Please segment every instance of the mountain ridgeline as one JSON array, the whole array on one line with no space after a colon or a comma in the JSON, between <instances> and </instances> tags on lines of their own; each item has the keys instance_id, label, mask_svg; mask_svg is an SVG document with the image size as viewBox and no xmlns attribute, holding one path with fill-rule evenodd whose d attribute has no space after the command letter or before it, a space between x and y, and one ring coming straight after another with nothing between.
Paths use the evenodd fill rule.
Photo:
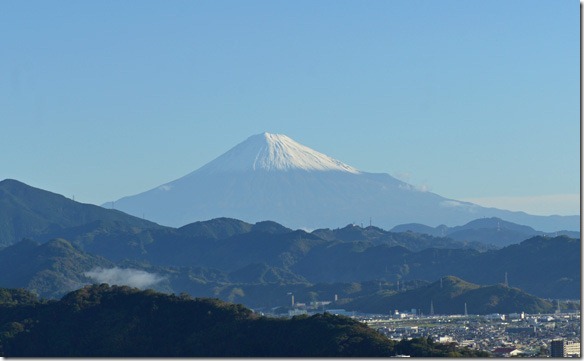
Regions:
<instances>
[{"instance_id":1,"label":"mountain ridgeline","mask_svg":"<svg viewBox=\"0 0 584 361\"><path fill-rule=\"evenodd\" d=\"M127 227L136 227L142 229L160 227L154 223L126 214L120 211L108 209L93 205L76 202L61 195L29 186L16 180L7 179L0 182L0 247L10 245L24 238L32 238L42 235L51 234L60 234L65 229L84 226L92 222L109 222L122 224Z\"/></svg>"},{"instance_id":2,"label":"mountain ridgeline","mask_svg":"<svg viewBox=\"0 0 584 361\"><path fill-rule=\"evenodd\" d=\"M387 313L390 309L403 310L414 308L426 314L433 312L437 314L463 314L465 310L471 314L487 314L496 313L507 314L515 312L520 309L524 312L533 314L538 313L547 313L555 311L555 306L550 302L525 293L518 289L501 284L485 286L481 286L467 282L452 276L447 276L431 284L402 292L392 291L380 292L362 297L346 302L338 303L349 310L361 310L372 313Z\"/></svg>"},{"instance_id":3,"label":"mountain ridgeline","mask_svg":"<svg viewBox=\"0 0 584 361\"><path fill-rule=\"evenodd\" d=\"M230 304L214 299L195 299L185 295L176 296L118 286L94 285L68 294L59 301L41 302L21 291L0 289L0 356L13 357L385 357L405 352L414 356L485 356L489 354L449 345L429 344L421 340L396 342L389 340L364 324L345 317L326 314L296 317L288 320L263 317L240 305ZM418 342L425 347L415 347Z\"/></svg>"},{"instance_id":4,"label":"mountain ridgeline","mask_svg":"<svg viewBox=\"0 0 584 361\"><path fill-rule=\"evenodd\" d=\"M477 242L485 244L489 244L500 247L518 243L528 238L536 236L553 236L565 235L574 238L579 238L581 233L574 231L568 231L564 230L555 232L544 232L535 230L531 227L517 224L494 217L477 219L461 226L449 227L445 225L441 225L436 227L431 227L421 224L405 224L397 226L391 229L391 232L412 232L426 234L438 237L447 237L451 239L469 242Z\"/></svg>"},{"instance_id":5,"label":"mountain ridgeline","mask_svg":"<svg viewBox=\"0 0 584 361\"><path fill-rule=\"evenodd\" d=\"M180 178L139 194L125 197L116 201L116 208L137 216L147 214L150 219L160 224L177 227L199 220L226 217L240 219L252 223L269 219L294 228L311 229L322 227L332 228L351 222L364 222L372 217L377 224L387 228L406 223L418 222L432 226L464 224L474 219L484 217L496 217L530 226L543 231L567 230L578 231L580 227L580 216L535 216L524 213L482 207L475 204L445 198L431 192L422 191L385 173L372 173L364 172L301 144L284 135L263 133L251 137L200 168Z\"/></svg>"},{"instance_id":6,"label":"mountain ridgeline","mask_svg":"<svg viewBox=\"0 0 584 361\"><path fill-rule=\"evenodd\" d=\"M337 229L321 228L311 232L291 229L272 221L262 221L254 224L231 218L220 218L192 223L179 228L165 227L116 211L78 203L52 193L33 188L16 181L2 181L0 187L11 206L3 209L9 221L4 229L4 248L0 249L0 287L25 288L43 297L57 298L86 284L97 283L124 284L166 292L183 292L202 297L215 297L257 308L269 308L289 303L286 295L293 291L298 300L332 300L336 295L344 302L353 302L382 290L393 290L399 284L409 290L420 287L441 277L451 275L479 285L496 285L502 283L507 273L510 288L518 288L536 297L578 299L580 292L580 239L566 236L552 237L548 234L533 236L529 228L496 219L481 219L465 225L459 229L487 235L481 241L450 238L413 232L409 224L403 232L388 231L373 226L363 227L351 224ZM495 245L507 244L505 229L524 232L524 240L501 248ZM17 224L36 224L29 232ZM14 239L15 229L25 238L21 241ZM533 300L523 298L529 305Z\"/></svg>"}]
</instances>

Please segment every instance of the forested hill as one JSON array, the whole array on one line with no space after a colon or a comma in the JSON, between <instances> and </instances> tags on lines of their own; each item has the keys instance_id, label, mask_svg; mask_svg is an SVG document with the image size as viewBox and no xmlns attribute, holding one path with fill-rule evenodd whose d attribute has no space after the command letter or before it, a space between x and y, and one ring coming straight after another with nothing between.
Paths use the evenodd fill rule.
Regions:
<instances>
[{"instance_id":1,"label":"forested hill","mask_svg":"<svg viewBox=\"0 0 584 361\"><path fill-rule=\"evenodd\" d=\"M57 234L66 228L77 227L98 221L123 224L127 227L136 227L140 229L150 229L161 228L157 224L135 217L113 209L107 209L90 204L79 203L58 194L29 186L16 180L6 179L0 182L0 248L13 244L24 238L35 238L45 234Z\"/></svg>"},{"instance_id":2,"label":"forested hill","mask_svg":"<svg viewBox=\"0 0 584 361\"><path fill-rule=\"evenodd\" d=\"M413 356L486 356L483 354L449 345L434 344L425 339L396 342L387 339L365 325L346 317L320 314L283 319L261 317L241 305L227 303L214 299L194 299L185 295L178 296L103 284L86 287L68 294L59 301L44 302L22 295L23 291L0 289L0 356L13 357L385 357L405 352Z\"/></svg>"},{"instance_id":3,"label":"forested hill","mask_svg":"<svg viewBox=\"0 0 584 361\"><path fill-rule=\"evenodd\" d=\"M498 313L507 314L517 312L524 312L532 314L541 313L551 313L555 312L555 306L552 302L527 294L519 289L505 286L501 284L484 286L473 284L453 276L448 276L431 284L402 292L386 291L364 296L343 304L339 302L339 306L351 310L358 310L371 313L386 313L390 309L397 309L401 310L415 308L426 314L430 313L430 303L437 314L462 314L466 304L471 314L481 314Z\"/></svg>"}]
</instances>

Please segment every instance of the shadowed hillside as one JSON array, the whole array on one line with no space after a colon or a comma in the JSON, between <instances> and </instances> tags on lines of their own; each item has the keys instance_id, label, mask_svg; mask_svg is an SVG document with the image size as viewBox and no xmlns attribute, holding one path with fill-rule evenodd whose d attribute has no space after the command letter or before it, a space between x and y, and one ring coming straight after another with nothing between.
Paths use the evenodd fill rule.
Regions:
<instances>
[{"instance_id":1,"label":"shadowed hillside","mask_svg":"<svg viewBox=\"0 0 584 361\"><path fill-rule=\"evenodd\" d=\"M2 296L2 300L23 299L21 303L0 303L0 328L4 330L0 335L0 356L13 357L254 357L386 357L394 354L397 346L408 346L391 341L365 325L348 318L325 314L297 317L288 320L260 317L240 305L225 303L215 299L194 299L187 296L166 295L150 291L140 291L127 287L113 287L104 284L97 286L89 286L68 294L57 302L41 303L32 298ZM460 355L478 355L478 353L449 346L430 346L421 351L432 354L445 356L450 352L456 352ZM10 295L16 291L1 292Z\"/></svg>"},{"instance_id":2,"label":"shadowed hillside","mask_svg":"<svg viewBox=\"0 0 584 361\"><path fill-rule=\"evenodd\" d=\"M60 195L32 187L18 181L10 179L0 181L0 247L10 245L24 238L33 238L38 235L54 233L65 228L80 226L95 221L119 221L129 226L134 226L142 228L155 228L159 226L154 223L129 215L117 210L107 209L93 205L79 203Z\"/></svg>"},{"instance_id":3,"label":"shadowed hillside","mask_svg":"<svg viewBox=\"0 0 584 361\"><path fill-rule=\"evenodd\" d=\"M374 313L389 313L389 310L408 310L415 308L426 314L430 314L432 305L436 314L463 314L466 303L469 314L512 313L516 312L537 313L553 312L555 308L551 302L530 295L518 289L501 285L481 286L467 282L452 276L447 276L441 280L425 286L403 292L382 292L356 299L343 305L346 309L356 309Z\"/></svg>"}]
</instances>

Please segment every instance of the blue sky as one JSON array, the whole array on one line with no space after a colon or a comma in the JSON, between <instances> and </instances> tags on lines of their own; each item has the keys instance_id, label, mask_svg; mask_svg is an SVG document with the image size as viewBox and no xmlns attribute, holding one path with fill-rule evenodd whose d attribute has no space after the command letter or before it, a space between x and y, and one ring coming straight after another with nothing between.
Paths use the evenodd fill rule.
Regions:
<instances>
[{"instance_id":1,"label":"blue sky","mask_svg":"<svg viewBox=\"0 0 584 361\"><path fill-rule=\"evenodd\" d=\"M264 132L283 133L299 142L364 171L387 173L446 197L537 214L578 214L580 185L580 53L579 2L574 0L409 1L194 1L23 1L0 1L0 179L11 178L88 203L99 204L153 188L195 170L253 134Z\"/></svg>"}]
</instances>

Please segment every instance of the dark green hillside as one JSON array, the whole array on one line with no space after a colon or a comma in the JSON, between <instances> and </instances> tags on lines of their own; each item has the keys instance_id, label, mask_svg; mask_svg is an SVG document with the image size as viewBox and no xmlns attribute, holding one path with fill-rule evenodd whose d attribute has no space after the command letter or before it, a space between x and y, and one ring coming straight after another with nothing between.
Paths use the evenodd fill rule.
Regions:
<instances>
[{"instance_id":1,"label":"dark green hillside","mask_svg":"<svg viewBox=\"0 0 584 361\"><path fill-rule=\"evenodd\" d=\"M184 226L177 229L178 233L191 239L203 240L205 241L214 240L212 241L224 240L249 233L278 235L292 232L294 231L275 222L269 221L258 222L254 224L250 224L236 219L228 218L217 218L210 220L192 223Z\"/></svg>"},{"instance_id":2,"label":"dark green hillside","mask_svg":"<svg viewBox=\"0 0 584 361\"><path fill-rule=\"evenodd\" d=\"M296 273L302 275L313 282L354 282L362 280L380 279L385 280L395 280L396 276L407 272L408 265L404 263L405 257L412 252L405 248L397 246L391 247L384 245L375 246L370 242L343 242L337 241L319 245L293 266L292 270Z\"/></svg>"},{"instance_id":3,"label":"dark green hillside","mask_svg":"<svg viewBox=\"0 0 584 361\"><path fill-rule=\"evenodd\" d=\"M435 227L431 227L423 224L417 223L410 223L406 224L402 224L394 227L389 231L398 233L409 232L432 235L433 236L445 236L449 229L446 225L442 225Z\"/></svg>"},{"instance_id":4,"label":"dark green hillside","mask_svg":"<svg viewBox=\"0 0 584 361\"><path fill-rule=\"evenodd\" d=\"M420 310L425 314L430 314L432 303L435 314L463 314L465 302L470 314L510 313L517 312L535 313L554 312L554 307L552 303L528 294L518 289L500 285L486 286L481 286L467 282L452 276L447 276L438 281L426 286L403 292L380 292L376 294L362 297L343 304L346 309L352 309L375 313L388 313L392 310L409 310L413 308Z\"/></svg>"},{"instance_id":5,"label":"dark green hillside","mask_svg":"<svg viewBox=\"0 0 584 361\"><path fill-rule=\"evenodd\" d=\"M531 227L518 224L506 221L496 217L490 217L488 218L480 218L469 222L464 225L460 226L451 227L448 232L449 233L458 232L464 230L494 229L498 229L499 231L508 230L528 235L534 235L538 233L542 233L535 230Z\"/></svg>"},{"instance_id":6,"label":"dark green hillside","mask_svg":"<svg viewBox=\"0 0 584 361\"><path fill-rule=\"evenodd\" d=\"M82 274L96 267L114 267L111 262L103 258L87 254L75 248L68 242L62 239L56 239L43 244L28 240L24 240L4 249L0 250L0 287L25 288L45 297L59 297L65 293L79 288L92 281Z\"/></svg>"},{"instance_id":7,"label":"dark green hillside","mask_svg":"<svg viewBox=\"0 0 584 361\"><path fill-rule=\"evenodd\" d=\"M349 242L333 241L316 246L304 257L291 267L292 271L312 282L352 282L375 279L392 282L399 280L434 280L441 275L454 275L478 284L492 284L503 283L506 271L510 285L540 297L551 298L578 299L580 294L580 240L564 236L554 237L536 237L495 251L481 252L470 249L425 249L415 253L400 246L375 245L371 242Z\"/></svg>"},{"instance_id":8,"label":"dark green hillside","mask_svg":"<svg viewBox=\"0 0 584 361\"><path fill-rule=\"evenodd\" d=\"M139 258L158 265L189 267L206 267L224 270L230 272L247 266L254 263L264 263L271 266L282 267L308 251L313 243L323 241L318 238L303 231L293 231L274 222L259 222L253 225L226 217L202 222L196 222L177 229L163 228L145 230L133 238L140 239L149 240L144 245L144 252ZM127 235L118 239L123 243L133 239Z\"/></svg>"},{"instance_id":9,"label":"dark green hillside","mask_svg":"<svg viewBox=\"0 0 584 361\"><path fill-rule=\"evenodd\" d=\"M410 232L406 232L404 233L391 233L375 241L379 244L396 245L404 247L416 252L431 248L448 249L456 249L475 250L483 252L491 249L495 249L496 247L474 240L467 240L465 239L455 240L449 237L433 236Z\"/></svg>"},{"instance_id":10,"label":"dark green hillside","mask_svg":"<svg viewBox=\"0 0 584 361\"><path fill-rule=\"evenodd\" d=\"M308 283L308 281L304 278L295 274L288 270L276 267L271 267L264 263L252 263L242 268L234 271L229 274L229 278L232 282L239 283L255 284L274 283Z\"/></svg>"},{"instance_id":11,"label":"dark green hillside","mask_svg":"<svg viewBox=\"0 0 584 361\"><path fill-rule=\"evenodd\" d=\"M38 303L39 299L37 295L29 291L25 290L21 288L14 289L0 288L0 305L8 306L13 305Z\"/></svg>"},{"instance_id":12,"label":"dark green hillside","mask_svg":"<svg viewBox=\"0 0 584 361\"><path fill-rule=\"evenodd\" d=\"M276 222L272 221L261 221L256 223L252 227L252 231L255 232L265 233L278 234L282 234L292 232L294 231Z\"/></svg>"},{"instance_id":13,"label":"dark green hillside","mask_svg":"<svg viewBox=\"0 0 584 361\"><path fill-rule=\"evenodd\" d=\"M421 339L399 342L391 341L367 326L346 317L320 314L283 319L261 317L240 305L230 304L214 299L196 299L186 296L165 295L151 291L140 291L127 287L113 287L103 284L86 287L67 295L57 302L42 303L32 299L22 304L0 303L0 352L0 356L11 357L387 357L399 352L406 352L413 356L485 356L486 354L457 348L453 345L435 345Z\"/></svg>"},{"instance_id":14,"label":"dark green hillside","mask_svg":"<svg viewBox=\"0 0 584 361\"><path fill-rule=\"evenodd\" d=\"M102 256L113 261L119 261L125 259L134 259L141 260L147 258L147 248L155 241L153 234L159 235L158 239L171 238L173 233L177 233L174 229L163 227L159 227L152 229L146 229L134 226L128 223L120 221L111 221L97 220L79 226L63 229L43 235L43 238L63 238L68 240L77 247L86 252Z\"/></svg>"},{"instance_id":15,"label":"dark green hillside","mask_svg":"<svg viewBox=\"0 0 584 361\"><path fill-rule=\"evenodd\" d=\"M429 248L468 249L475 249L481 251L496 248L479 242L462 239L456 240L446 237L438 232L435 234L427 234L420 232L413 232L406 228L397 228L407 230L402 232L390 231L386 231L378 227L370 226L364 228L356 225L347 225L346 227L338 229L318 229L311 233L328 241L341 241L345 242L366 241L370 242L375 245L396 246L400 246L415 252Z\"/></svg>"},{"instance_id":16,"label":"dark green hillside","mask_svg":"<svg viewBox=\"0 0 584 361\"><path fill-rule=\"evenodd\" d=\"M499 313L503 313L524 312L532 314L539 313L547 313L554 312L555 307L551 302L531 295L517 288L508 287L498 284L499 285L484 286L469 292L464 296L470 301L467 305L469 312L480 314ZM463 306L462 302L465 298L459 298L453 307Z\"/></svg>"},{"instance_id":17,"label":"dark green hillside","mask_svg":"<svg viewBox=\"0 0 584 361\"><path fill-rule=\"evenodd\" d=\"M283 233L269 233L256 231L232 237L225 240L218 241L214 247L204 254L200 261L199 265L216 268L228 271L233 271L241 268L253 263L265 263L271 266L283 268L287 268L304 258L315 246L325 243L323 240L313 235L300 230Z\"/></svg>"},{"instance_id":18,"label":"dark green hillside","mask_svg":"<svg viewBox=\"0 0 584 361\"><path fill-rule=\"evenodd\" d=\"M511 230L483 229L466 229L450 233L448 237L455 239L465 240L473 242L479 242L494 245L498 248L518 243L532 236L533 235L521 233L517 231Z\"/></svg>"},{"instance_id":19,"label":"dark green hillside","mask_svg":"<svg viewBox=\"0 0 584 361\"><path fill-rule=\"evenodd\" d=\"M126 257L144 259L154 264L192 267L201 266L220 269L230 272L253 263L264 263L273 267L285 268L309 280L330 282L363 280L380 278L395 279L395 274L401 274L400 265L391 265L391 260L381 258L375 254L380 250L383 254L391 246L399 246L392 251L400 249L426 249L431 246L445 249L449 246L459 249L471 247L459 241L455 246L449 239L411 233L398 234L386 233L375 227L364 229L354 226L350 230L356 238L360 234L378 237L372 240L356 241L328 240L338 231L324 230L307 233L301 230L291 230L274 222L259 222L253 225L230 219L223 218L215 220L194 223L176 230L165 228L146 230L137 235L126 234L114 235L109 238L125 244L130 241L141 248L126 246ZM359 255L367 265L375 264L374 271L356 264L355 253L366 252ZM130 253L133 250L144 249L143 254ZM357 274L352 271L355 266L361 269ZM372 255L376 260L367 260L367 255ZM347 266L347 270L338 270L339 267Z\"/></svg>"},{"instance_id":20,"label":"dark green hillside","mask_svg":"<svg viewBox=\"0 0 584 361\"><path fill-rule=\"evenodd\" d=\"M461 260L457 267L453 267L453 273L463 278L482 284L489 284L502 283L507 272L509 285L520 288L532 294L547 298L560 298L575 299L579 298L581 278L580 270L581 264L581 246L580 239L575 239L564 236L554 237L543 237L539 236L524 241L516 245L512 245L495 252L488 252Z\"/></svg>"},{"instance_id":21,"label":"dark green hillside","mask_svg":"<svg viewBox=\"0 0 584 361\"><path fill-rule=\"evenodd\" d=\"M116 210L108 209L89 204L78 203L60 195L32 187L12 179L0 180L0 247L10 245L24 238L34 238L44 234L57 232L65 228L75 227L95 221L119 221L125 224L142 228L157 228L156 224L124 213ZM45 241L51 238L44 238L38 240Z\"/></svg>"},{"instance_id":22,"label":"dark green hillside","mask_svg":"<svg viewBox=\"0 0 584 361\"><path fill-rule=\"evenodd\" d=\"M60 302L46 305L34 323L25 326L26 332L17 332L3 340L5 357L90 357L94 356L141 357L181 357L290 356L300 357L305 356L390 356L393 344L371 329L350 319L328 315L320 315L283 320L258 317L242 306L211 299L198 299L165 295L149 291L139 291L125 287L112 287L102 285L87 287L67 295Z\"/></svg>"},{"instance_id":23,"label":"dark green hillside","mask_svg":"<svg viewBox=\"0 0 584 361\"><path fill-rule=\"evenodd\" d=\"M179 232L185 235L198 238L211 239L215 240L224 239L237 235L247 233L252 230L252 225L248 223L235 219L229 218L217 218L211 220L191 223L182 227L178 228Z\"/></svg>"},{"instance_id":24,"label":"dark green hillside","mask_svg":"<svg viewBox=\"0 0 584 361\"><path fill-rule=\"evenodd\" d=\"M454 275L459 276L458 271L460 264L466 260L477 257L477 258L484 254L474 250L450 249L426 249L419 252L413 253L407 256L404 262L409 265L409 272L403 275L406 279L417 279L434 280L439 275Z\"/></svg>"},{"instance_id":25,"label":"dark green hillside","mask_svg":"<svg viewBox=\"0 0 584 361\"><path fill-rule=\"evenodd\" d=\"M314 234L324 239L329 240L354 241L366 240L370 240L379 238L384 236L387 232L377 227L370 226L370 227L363 228L353 224L349 224L343 228L331 230L329 229L319 229L312 232Z\"/></svg>"},{"instance_id":26,"label":"dark green hillside","mask_svg":"<svg viewBox=\"0 0 584 361\"><path fill-rule=\"evenodd\" d=\"M333 301L336 295L339 300L356 298L373 294L381 290L393 290L397 287L393 283L374 281L369 281L345 283L321 283L313 284L306 282L295 282L291 281L281 282L266 282L240 283L234 282L230 274L231 282L221 281L205 281L201 278L194 278L186 279L185 274L179 274L176 278L172 278L170 282L175 293L184 292L201 297L216 297L226 301L242 303L249 307L259 310L269 311L273 308L278 308L279 312L286 313L291 303L291 292L295 297L295 301L308 304L315 301ZM429 283L425 281L411 281L400 284L400 288L413 289Z\"/></svg>"}]
</instances>

